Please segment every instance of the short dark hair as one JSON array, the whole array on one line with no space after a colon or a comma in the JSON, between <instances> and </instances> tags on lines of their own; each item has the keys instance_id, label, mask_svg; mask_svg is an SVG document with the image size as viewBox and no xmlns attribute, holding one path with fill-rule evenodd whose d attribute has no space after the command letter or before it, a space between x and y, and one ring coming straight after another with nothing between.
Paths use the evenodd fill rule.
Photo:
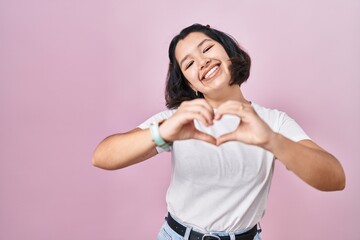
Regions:
<instances>
[{"instance_id":1,"label":"short dark hair","mask_svg":"<svg viewBox=\"0 0 360 240\"><path fill-rule=\"evenodd\" d=\"M248 79L250 73L251 59L249 55L242 49L234 38L228 34L210 27L209 25L194 24L185 28L177 35L173 38L169 46L169 59L170 61L168 69L165 93L166 106L170 109L176 108L184 101L199 98L204 98L203 94L201 93L196 94L192 88L189 85L187 80L182 73L180 66L175 57L175 49L179 41L184 39L189 34L193 32L201 32L222 45L227 53L231 61L231 79L229 84L232 85L236 84L240 86L244 82Z\"/></svg>"}]
</instances>

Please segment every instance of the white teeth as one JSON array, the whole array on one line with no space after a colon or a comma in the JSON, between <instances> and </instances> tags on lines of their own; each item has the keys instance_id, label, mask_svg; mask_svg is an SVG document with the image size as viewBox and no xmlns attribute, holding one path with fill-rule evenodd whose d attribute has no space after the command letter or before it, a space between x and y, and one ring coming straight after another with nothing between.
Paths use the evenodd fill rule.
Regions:
<instances>
[{"instance_id":1,"label":"white teeth","mask_svg":"<svg viewBox=\"0 0 360 240\"><path fill-rule=\"evenodd\" d=\"M218 68L220 66L215 66L210 70L208 71L204 77L205 79L212 75Z\"/></svg>"}]
</instances>

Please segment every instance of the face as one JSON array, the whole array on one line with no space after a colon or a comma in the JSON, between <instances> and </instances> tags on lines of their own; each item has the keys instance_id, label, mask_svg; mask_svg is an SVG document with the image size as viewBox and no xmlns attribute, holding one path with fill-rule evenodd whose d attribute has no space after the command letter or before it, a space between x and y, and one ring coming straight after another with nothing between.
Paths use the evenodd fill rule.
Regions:
<instances>
[{"instance_id":1,"label":"face","mask_svg":"<svg viewBox=\"0 0 360 240\"><path fill-rule=\"evenodd\" d=\"M206 35L200 32L194 32L187 35L184 39L179 41L175 49L175 57L180 67L183 74L188 81L193 90L201 92L206 96L210 96L219 91L215 91L229 87L229 82L231 78L230 68L231 62L223 46Z\"/></svg>"}]
</instances>

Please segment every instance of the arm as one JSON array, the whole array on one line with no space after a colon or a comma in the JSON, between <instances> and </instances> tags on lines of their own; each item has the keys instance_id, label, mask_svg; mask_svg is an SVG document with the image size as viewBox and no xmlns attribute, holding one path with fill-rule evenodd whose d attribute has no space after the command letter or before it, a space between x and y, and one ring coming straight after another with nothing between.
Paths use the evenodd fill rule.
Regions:
<instances>
[{"instance_id":1,"label":"arm","mask_svg":"<svg viewBox=\"0 0 360 240\"><path fill-rule=\"evenodd\" d=\"M152 140L149 129L141 129L137 128L133 130L126 133L112 135L104 139L97 147L93 155L92 162L94 166L108 170L114 170L119 169L141 162L154 156L157 154L156 146Z\"/></svg>"},{"instance_id":2,"label":"arm","mask_svg":"<svg viewBox=\"0 0 360 240\"><path fill-rule=\"evenodd\" d=\"M343 190L345 187L345 175L342 167L338 160L333 156L318 146L317 144L310 140L306 140L295 142L277 133L273 133L271 139L267 144L263 145L264 148L272 152L276 157L280 161L291 171L307 183L317 189L324 191L330 191Z\"/></svg>"},{"instance_id":3,"label":"arm","mask_svg":"<svg viewBox=\"0 0 360 240\"><path fill-rule=\"evenodd\" d=\"M103 140L97 147L94 152L92 162L94 166L105 169L110 170L120 169L143 161L156 155L157 153L156 146L152 139L149 128L143 130L138 128L129 132L110 136ZM176 140L193 139L197 139L209 142L210 143L215 144L216 140L211 136L197 130L194 125L194 118L200 121L204 124L211 124L213 116L213 111L210 105L203 99L195 99L197 100L186 101L181 104L176 113L162 123L159 128L161 136L168 142L172 142Z\"/></svg>"},{"instance_id":4,"label":"arm","mask_svg":"<svg viewBox=\"0 0 360 240\"><path fill-rule=\"evenodd\" d=\"M333 156L321 148L312 141L306 140L295 142L272 130L257 114L251 105L233 101L229 101L219 108L215 119L220 119L223 114L233 114L239 116L241 119L239 126L234 132L226 134L220 137L217 142L218 145L228 141L239 141L261 147L273 153L275 157L281 161L287 168L292 171L304 181L317 189L324 191L332 191L345 189L345 175L342 167L339 161Z\"/></svg>"}]
</instances>

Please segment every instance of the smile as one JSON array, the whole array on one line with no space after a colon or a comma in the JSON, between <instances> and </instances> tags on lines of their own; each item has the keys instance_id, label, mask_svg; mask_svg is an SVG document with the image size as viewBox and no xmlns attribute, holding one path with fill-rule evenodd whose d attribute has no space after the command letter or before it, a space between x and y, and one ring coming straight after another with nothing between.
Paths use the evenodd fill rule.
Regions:
<instances>
[{"instance_id":1,"label":"smile","mask_svg":"<svg viewBox=\"0 0 360 240\"><path fill-rule=\"evenodd\" d=\"M202 80L206 80L211 78L211 77L215 76L219 69L219 65L215 65L206 72L205 73L202 78Z\"/></svg>"}]
</instances>

